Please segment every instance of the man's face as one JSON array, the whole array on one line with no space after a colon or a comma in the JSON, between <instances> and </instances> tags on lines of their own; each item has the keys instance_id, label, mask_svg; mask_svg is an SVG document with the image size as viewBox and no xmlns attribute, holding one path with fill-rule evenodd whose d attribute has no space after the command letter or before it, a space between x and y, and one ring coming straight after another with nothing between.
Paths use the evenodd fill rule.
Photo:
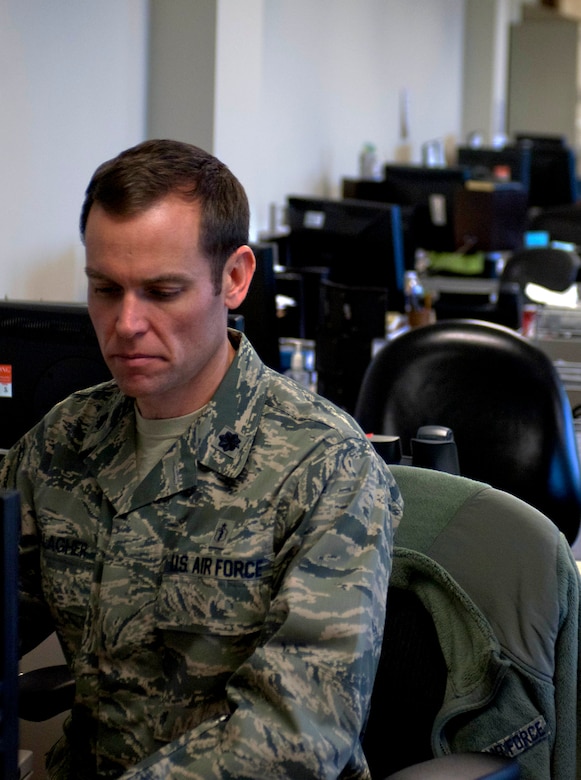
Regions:
<instances>
[{"instance_id":1,"label":"man's face","mask_svg":"<svg viewBox=\"0 0 581 780\"><path fill-rule=\"evenodd\" d=\"M93 205L89 214L85 235L89 311L106 363L124 393L136 399L141 413L146 417L161 418L180 416L197 410L211 398L232 360L233 351L227 337L226 324L228 306L233 309L240 301L232 299L232 291L236 292L237 252L230 257L224 269L222 291L216 295L209 262L199 251L199 207L171 194L138 216L122 217L108 215L99 204Z\"/></svg>"}]
</instances>

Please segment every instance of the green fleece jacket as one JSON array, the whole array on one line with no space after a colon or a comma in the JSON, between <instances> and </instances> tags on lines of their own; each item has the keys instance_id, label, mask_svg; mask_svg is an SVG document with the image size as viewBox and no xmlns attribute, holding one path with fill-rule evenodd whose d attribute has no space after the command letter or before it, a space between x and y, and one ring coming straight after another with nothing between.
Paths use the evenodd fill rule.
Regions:
<instances>
[{"instance_id":1,"label":"green fleece jacket","mask_svg":"<svg viewBox=\"0 0 581 780\"><path fill-rule=\"evenodd\" d=\"M545 516L513 496L474 481L424 469L391 467L404 499L404 513L395 538L396 549L390 585L414 591L432 614L448 670L445 696L431 735L434 755L465 751L486 751L517 758L524 780L570 780L581 777L579 722L580 577L569 546L561 533Z\"/></svg>"}]
</instances>

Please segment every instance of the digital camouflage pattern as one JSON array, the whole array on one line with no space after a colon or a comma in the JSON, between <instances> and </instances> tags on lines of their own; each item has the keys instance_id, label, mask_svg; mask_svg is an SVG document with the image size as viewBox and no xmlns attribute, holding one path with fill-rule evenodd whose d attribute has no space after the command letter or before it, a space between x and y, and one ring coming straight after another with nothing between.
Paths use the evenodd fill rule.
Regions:
<instances>
[{"instance_id":1,"label":"digital camouflage pattern","mask_svg":"<svg viewBox=\"0 0 581 780\"><path fill-rule=\"evenodd\" d=\"M24 650L42 638L46 607L77 681L77 699L65 735L49 759L53 778L181 778L185 779L368 778L358 738L365 719L381 643L393 529L401 514L400 494L389 472L352 420L326 401L264 366L243 336L237 355L219 389L196 423L177 441L140 485L136 478L134 405L111 383L75 394L59 405L4 458L0 483L21 490L23 512L22 567Z\"/></svg>"}]
</instances>

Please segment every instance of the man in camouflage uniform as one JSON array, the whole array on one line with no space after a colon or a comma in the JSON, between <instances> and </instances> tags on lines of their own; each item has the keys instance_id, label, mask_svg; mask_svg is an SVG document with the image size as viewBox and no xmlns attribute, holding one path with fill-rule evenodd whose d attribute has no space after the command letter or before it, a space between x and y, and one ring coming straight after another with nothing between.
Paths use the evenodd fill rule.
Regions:
<instances>
[{"instance_id":1,"label":"man in camouflage uniform","mask_svg":"<svg viewBox=\"0 0 581 780\"><path fill-rule=\"evenodd\" d=\"M221 778L368 778L360 742L380 648L394 526L401 512L399 493L390 474L351 419L329 403L263 365L245 337L227 329L227 313L242 302L254 271L254 258L247 244L248 208L243 188L223 164L195 147L170 141L151 141L133 148L97 169L87 191L81 220L89 282L89 308L104 356L116 381L76 393L56 407L8 453L1 468L0 483L21 490L23 513L22 558L22 639L25 652L55 628L78 687L72 714L48 762L52 778Z\"/></svg>"}]
</instances>

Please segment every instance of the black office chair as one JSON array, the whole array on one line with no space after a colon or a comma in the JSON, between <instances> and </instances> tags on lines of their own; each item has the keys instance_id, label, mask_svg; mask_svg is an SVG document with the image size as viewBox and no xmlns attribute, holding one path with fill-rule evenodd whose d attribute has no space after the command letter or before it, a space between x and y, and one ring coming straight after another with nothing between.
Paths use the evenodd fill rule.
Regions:
<instances>
[{"instance_id":1,"label":"black office chair","mask_svg":"<svg viewBox=\"0 0 581 780\"><path fill-rule=\"evenodd\" d=\"M549 233L551 240L571 243L581 248L581 201L568 205L562 205L544 208L531 215L529 222L528 229L532 231L545 231Z\"/></svg>"},{"instance_id":2,"label":"black office chair","mask_svg":"<svg viewBox=\"0 0 581 780\"><path fill-rule=\"evenodd\" d=\"M521 328L524 305L530 301L525 289L530 282L552 291L563 292L576 282L581 266L581 259L575 251L552 247L532 247L517 251L509 257L500 275L498 293L496 298L483 295L465 295L443 294L436 302L435 307L438 319L465 318L479 319L497 323L515 329Z\"/></svg>"},{"instance_id":3,"label":"black office chair","mask_svg":"<svg viewBox=\"0 0 581 780\"><path fill-rule=\"evenodd\" d=\"M533 283L553 291L564 292L576 282L581 265L581 259L575 251L552 247L531 247L515 253L507 260L501 276L501 283L517 283L523 292L529 283Z\"/></svg>"},{"instance_id":4,"label":"black office chair","mask_svg":"<svg viewBox=\"0 0 581 780\"><path fill-rule=\"evenodd\" d=\"M458 293L442 292L435 301L434 308L438 320L451 319L462 319L469 318L494 322L516 330L521 327L523 315L523 294L519 283L499 281L498 292L489 294L469 293Z\"/></svg>"},{"instance_id":5,"label":"black office chair","mask_svg":"<svg viewBox=\"0 0 581 780\"><path fill-rule=\"evenodd\" d=\"M449 320L411 330L392 340L375 357L364 376L354 415L367 433L396 435L401 438L403 453L409 456L411 439L421 426L434 424L449 427L453 432L457 447L461 474L487 483L516 495L539 509L557 524L571 543L577 538L581 516L581 477L571 408L563 386L551 361L539 348L510 329L491 323L473 320Z\"/></svg>"}]
</instances>

